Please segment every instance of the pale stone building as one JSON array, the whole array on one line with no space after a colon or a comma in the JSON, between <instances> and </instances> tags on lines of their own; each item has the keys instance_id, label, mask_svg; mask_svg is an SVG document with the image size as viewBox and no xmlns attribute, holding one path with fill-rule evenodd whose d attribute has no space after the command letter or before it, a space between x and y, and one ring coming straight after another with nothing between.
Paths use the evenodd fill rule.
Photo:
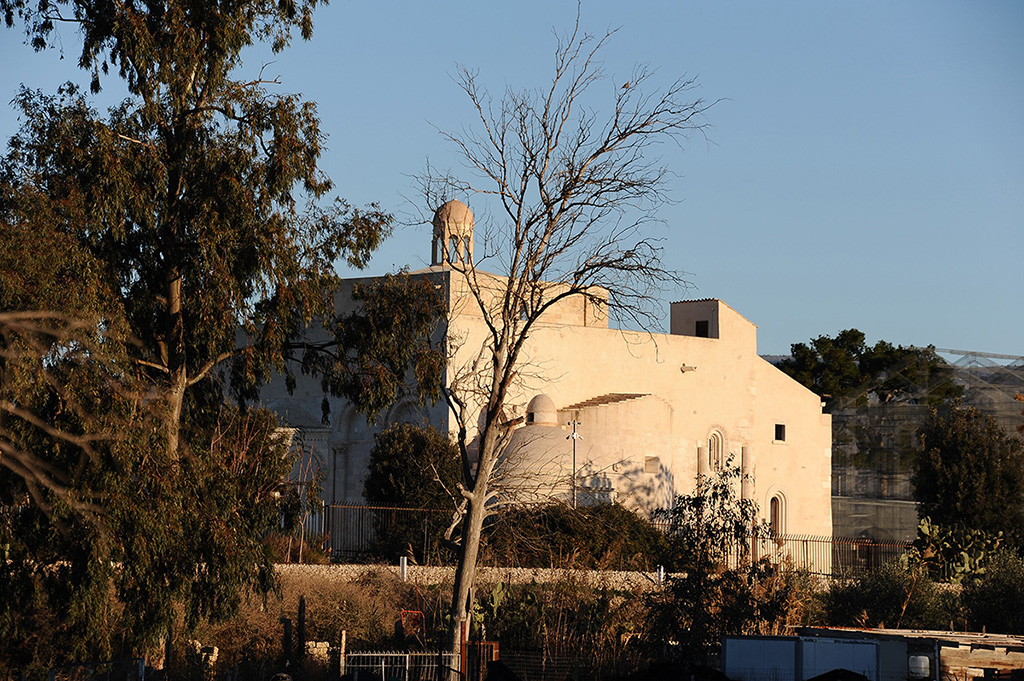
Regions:
<instances>
[{"instance_id":1,"label":"pale stone building","mask_svg":"<svg viewBox=\"0 0 1024 681\"><path fill-rule=\"evenodd\" d=\"M646 511L670 506L676 495L692 491L698 474L709 472L730 458L747 474L741 494L758 502L763 519L784 534L831 535L831 425L819 398L757 355L756 326L719 299L673 302L668 335L609 329L605 305L599 297L570 299L548 312L531 331L518 384L506 417L515 428L504 462L505 489L528 500L550 496L570 499L574 492L581 503L612 500ZM359 502L375 430L343 400L331 400L332 425L321 425L322 394L316 381L301 382L291 396L275 383L264 392L264 404L278 412L287 424L301 431L306 447L321 457L325 469L324 494L326 503ZM483 322L474 304L468 304L464 277L442 263L473 258L473 215L465 205L456 201L443 205L435 219L432 266L411 275L431 278L447 298L449 346L453 348L446 381L474 360L484 337ZM398 402L386 416L385 423L413 422L432 425L443 432L456 432L455 420L443 402L423 409L412 398ZM338 293L339 309L351 304L348 290ZM484 280L501 281L494 275L477 274Z\"/></svg>"}]
</instances>

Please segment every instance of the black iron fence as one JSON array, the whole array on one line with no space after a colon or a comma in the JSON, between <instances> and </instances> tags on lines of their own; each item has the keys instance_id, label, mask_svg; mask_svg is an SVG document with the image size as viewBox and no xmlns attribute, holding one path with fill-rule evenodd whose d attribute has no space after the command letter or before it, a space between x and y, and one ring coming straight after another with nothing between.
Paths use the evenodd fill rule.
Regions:
<instances>
[{"instance_id":1,"label":"black iron fence","mask_svg":"<svg viewBox=\"0 0 1024 681\"><path fill-rule=\"evenodd\" d=\"M356 504L326 506L323 514L315 516L307 526L307 532L323 539L325 552L335 561L349 561L372 556L384 541L390 541L401 532L403 542L409 544L419 556L430 556L436 553L434 549L439 537L436 529L439 524L451 519L452 511L393 507L378 507Z\"/></svg>"},{"instance_id":2,"label":"black iron fence","mask_svg":"<svg viewBox=\"0 0 1024 681\"><path fill-rule=\"evenodd\" d=\"M350 561L372 557L381 542L401 532L403 538L419 555L430 556L436 547L438 526L451 519L451 511L415 509L395 507L374 507L356 504L330 505L323 514L311 519L306 529L320 538L328 555L335 561ZM777 537L753 535L737 537L726 547L728 564L736 565L746 560L766 558L775 563L787 562L797 569L824 576L853 577L872 571L907 552L911 546L910 542L804 535L789 535ZM666 532L669 527L658 524Z\"/></svg>"},{"instance_id":3,"label":"black iron fence","mask_svg":"<svg viewBox=\"0 0 1024 681\"><path fill-rule=\"evenodd\" d=\"M755 535L739 537L729 545L729 564L735 566L746 560L766 559L775 564L787 563L796 569L818 575L836 577L853 577L876 570L886 563L906 553L911 548L911 542L879 541L867 539L797 535L773 537Z\"/></svg>"}]
</instances>

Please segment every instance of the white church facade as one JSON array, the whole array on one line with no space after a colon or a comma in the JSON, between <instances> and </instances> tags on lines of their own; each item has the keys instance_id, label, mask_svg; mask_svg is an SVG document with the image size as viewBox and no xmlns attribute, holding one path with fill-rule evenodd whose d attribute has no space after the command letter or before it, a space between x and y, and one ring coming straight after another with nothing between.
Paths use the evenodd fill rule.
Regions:
<instances>
[{"instance_id":1,"label":"white church facade","mask_svg":"<svg viewBox=\"0 0 1024 681\"><path fill-rule=\"evenodd\" d=\"M708 474L731 459L744 472L740 493L758 504L762 518L781 534L831 536L831 422L818 397L757 355L756 326L717 298L671 303L669 333L655 334L609 328L606 311L598 299L570 298L544 315L529 333L521 375L507 404L507 421L513 429L505 460L505 483L524 500L552 497L584 503L612 500L645 512L670 506L676 495L692 492L698 475ZM443 402L422 407L412 398L398 402L375 428L343 400L331 399L331 426L322 425L319 382L301 378L292 395L277 382L265 389L262 403L277 412L285 425L300 431L304 447L320 459L324 473L323 492L326 503L359 503L375 433L387 424L407 422L433 426L443 433L457 433L455 419ZM444 264L449 249L467 260L472 258L472 213L460 202L450 202L437 212L432 266L409 275L430 278L447 299L450 355L446 381L477 356L485 331L479 312L469 303L463 276ZM345 289L337 295L339 311L352 300Z\"/></svg>"}]
</instances>

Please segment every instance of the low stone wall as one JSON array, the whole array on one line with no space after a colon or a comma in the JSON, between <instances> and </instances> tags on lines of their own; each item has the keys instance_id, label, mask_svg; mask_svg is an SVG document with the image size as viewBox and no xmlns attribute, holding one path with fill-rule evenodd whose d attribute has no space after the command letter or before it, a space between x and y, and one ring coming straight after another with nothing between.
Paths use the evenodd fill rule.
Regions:
<instances>
[{"instance_id":1,"label":"low stone wall","mask_svg":"<svg viewBox=\"0 0 1024 681\"><path fill-rule=\"evenodd\" d=\"M604 587L618 590L641 591L653 590L659 587L658 575L654 572L596 571L543 568L516 568L480 567L478 573L478 584L510 583L514 584L554 582L568 580L600 588ZM306 576L341 581L359 581L366 574L391 574L397 580L401 578L400 568L396 565L370 565L342 564L320 565L278 564L276 568L280 575ZM420 585L451 584L454 580L455 567L433 567L409 565L407 569L407 581Z\"/></svg>"}]
</instances>

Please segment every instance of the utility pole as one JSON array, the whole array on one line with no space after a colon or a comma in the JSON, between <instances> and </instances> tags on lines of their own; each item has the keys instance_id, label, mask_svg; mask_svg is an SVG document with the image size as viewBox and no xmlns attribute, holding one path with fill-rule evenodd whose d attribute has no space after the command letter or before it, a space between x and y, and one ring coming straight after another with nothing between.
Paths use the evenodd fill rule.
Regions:
<instances>
[{"instance_id":1,"label":"utility pole","mask_svg":"<svg viewBox=\"0 0 1024 681\"><path fill-rule=\"evenodd\" d=\"M577 441L583 437L577 432L577 427L582 424L574 419L566 424L572 427L572 432L566 439L572 439L572 508L577 509Z\"/></svg>"}]
</instances>

